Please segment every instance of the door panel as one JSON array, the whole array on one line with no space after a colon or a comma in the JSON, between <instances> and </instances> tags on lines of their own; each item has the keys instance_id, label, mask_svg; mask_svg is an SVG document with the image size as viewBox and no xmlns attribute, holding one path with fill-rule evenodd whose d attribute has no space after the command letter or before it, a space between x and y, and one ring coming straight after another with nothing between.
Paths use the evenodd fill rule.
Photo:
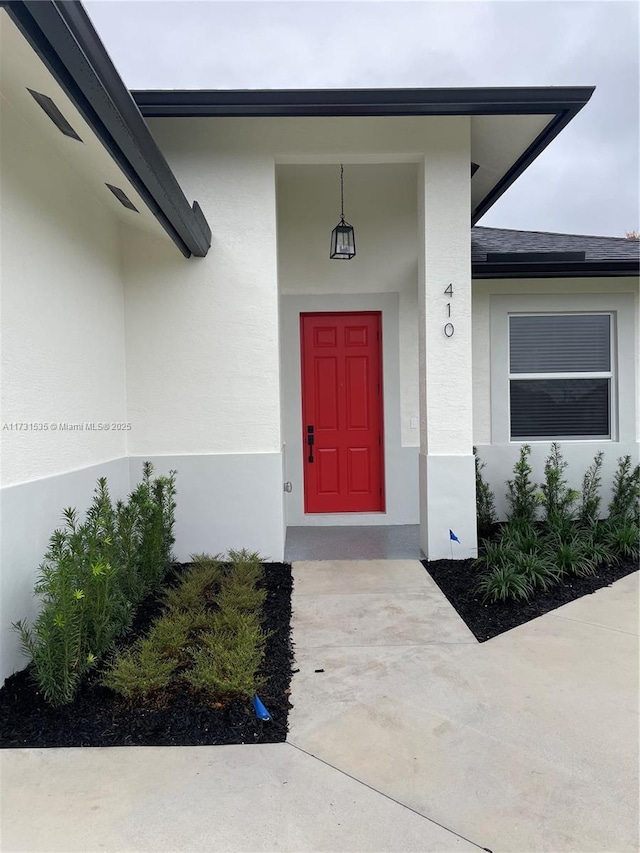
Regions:
<instances>
[{"instance_id":1,"label":"door panel","mask_svg":"<svg viewBox=\"0 0 640 853\"><path fill-rule=\"evenodd\" d=\"M367 512L384 510L382 418L381 335L381 316L379 312L328 314L301 314L303 436L304 448L305 508L306 513Z\"/></svg>"}]
</instances>

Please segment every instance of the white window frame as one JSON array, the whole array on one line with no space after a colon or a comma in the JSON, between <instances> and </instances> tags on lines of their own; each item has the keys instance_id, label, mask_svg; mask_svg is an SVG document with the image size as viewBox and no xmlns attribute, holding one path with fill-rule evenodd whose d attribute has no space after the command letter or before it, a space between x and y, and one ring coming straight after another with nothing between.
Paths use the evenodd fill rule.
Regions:
<instances>
[{"instance_id":1,"label":"white window frame","mask_svg":"<svg viewBox=\"0 0 640 853\"><path fill-rule=\"evenodd\" d=\"M616 388L614 380L614 370L616 345L615 313L610 311L543 311L529 312L515 311L508 313L508 333L509 347L508 351L509 365L508 369L509 391L509 437L511 442L582 441L609 441L616 433L615 412ZM573 436L526 436L514 438L511 433L511 381L516 380L553 380L556 379L609 379L608 410L609 433L605 435ZM609 333L610 351L609 356L610 370L605 372L587 371L512 373L510 362L511 319L515 317L570 316L587 316L607 316L609 320Z\"/></svg>"},{"instance_id":2,"label":"white window frame","mask_svg":"<svg viewBox=\"0 0 640 853\"><path fill-rule=\"evenodd\" d=\"M635 294L629 292L508 294L504 293L490 295L490 344L491 444L549 444L554 438L512 439L510 427L510 398L509 321L510 315L527 314L583 314L587 313L610 314L612 318L611 339L612 352L611 369L611 391L610 436L606 438L578 437L574 439L556 439L564 443L604 445L614 442L635 442L636 414L635 314L636 310ZM616 286L614 281L605 281L602 288ZM557 378L561 374L544 374L544 378ZM526 378L529 374L514 374L519 378ZM539 283L533 281L532 288Z\"/></svg>"}]
</instances>

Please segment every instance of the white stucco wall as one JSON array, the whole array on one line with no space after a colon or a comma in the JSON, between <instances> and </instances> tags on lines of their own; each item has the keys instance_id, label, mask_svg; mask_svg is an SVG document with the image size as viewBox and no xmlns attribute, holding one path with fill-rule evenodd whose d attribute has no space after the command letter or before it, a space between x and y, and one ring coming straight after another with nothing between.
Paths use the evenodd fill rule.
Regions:
<instances>
[{"instance_id":1,"label":"white stucco wall","mask_svg":"<svg viewBox=\"0 0 640 853\"><path fill-rule=\"evenodd\" d=\"M234 475L220 457L220 481L214 474L216 456L282 453L289 437L282 431L281 416L290 398L281 390L280 361L291 341L280 343L279 288L283 298L305 295L398 293L400 302L400 409L397 413L397 447L415 454L419 431L411 427L411 417L418 417L417 349L416 166L434 150L447 151L451 137L462 134L468 185L468 119L444 118L299 119L151 119L153 133L188 196L198 198L213 231L210 255L186 265L158 248L153 238L127 234L124 240L124 275L126 284L127 396L132 429L129 447L133 455L193 454L207 460L210 482L211 522L217 538L227 525L226 488L236 488ZM347 195L347 213L357 225L358 257L345 265L328 259L328 238L339 214L339 186L335 180L339 163L346 163L347 183L353 178L351 201ZM255 486L264 500L283 506L282 467L278 477L256 479ZM410 521L416 521L417 493Z\"/></svg>"},{"instance_id":2,"label":"white stucco wall","mask_svg":"<svg viewBox=\"0 0 640 853\"><path fill-rule=\"evenodd\" d=\"M568 464L567 475L571 486L579 489L584 471L600 449L604 452L603 482L604 510L608 499L611 481L618 457L629 454L637 462L640 433L640 336L638 279L621 277L608 279L593 278L475 281L473 285L473 369L474 441L481 457L487 464L484 474L494 490L498 512L502 518L506 510L504 482L510 477L522 443L508 439L508 415L506 401L506 316L509 311L613 311L615 320L614 330L617 361L614 365L613 434L611 440L560 441L561 449ZM549 441L530 441L535 478L540 481L550 445Z\"/></svg>"},{"instance_id":3,"label":"white stucco wall","mask_svg":"<svg viewBox=\"0 0 640 853\"><path fill-rule=\"evenodd\" d=\"M2 101L0 187L2 209L0 227L0 330L1 342L0 453L1 471L0 506L0 680L25 664L11 622L35 617L38 604L32 589L51 533L60 524L62 508L75 505L81 512L88 507L97 478L107 475L114 498L124 497L130 487L125 430L54 430L51 424L126 423L125 390L124 311L117 223L111 212L101 204L65 160L56 155L37 132L21 118L7 101ZM24 427L44 423L48 430Z\"/></svg>"},{"instance_id":4,"label":"white stucco wall","mask_svg":"<svg viewBox=\"0 0 640 853\"><path fill-rule=\"evenodd\" d=\"M472 452L471 310L471 266L468 212L471 208L469 170L470 152L470 127L468 121L458 117L455 127L436 141L431 156L423 159L420 168L418 202L420 241L419 264L419 360L420 432L419 481L421 547L428 559L475 557L477 553L474 464ZM453 550L450 530L459 538Z\"/></svg>"},{"instance_id":5,"label":"white stucco wall","mask_svg":"<svg viewBox=\"0 0 640 853\"><path fill-rule=\"evenodd\" d=\"M327 255L328 236L339 215L337 185L321 186L318 177L326 173L310 168L305 179L317 195L314 209L301 210L299 226L307 236L321 224L321 235L299 250L277 257L276 167L283 163L280 185L284 216L302 190L285 177L291 164L416 163L430 151L457 118L296 119L152 119L149 126L188 196L197 197L213 230L210 255L189 263L186 269L168 252L159 255L153 239L135 235L125 238L124 265L127 310L128 400L134 428L129 439L132 452L280 452L280 407L277 285L286 293L297 293L307 250L310 276L304 282L314 292L327 292L346 285L365 292L396 290L408 293L410 279L415 283L415 232L406 235L394 229L403 249L409 248L407 262L397 257L384 262L382 249L376 249L376 264L367 259L367 250L383 233L386 206L408 217L416 192L409 187L413 165L400 172L380 173L380 192L389 193L389 199L360 182L372 207L357 238L360 255L349 264L357 275L335 272L331 283L321 271ZM416 410L409 373L415 360L415 342L407 335L403 360L407 380L403 389L407 412ZM418 442L403 423L403 441ZM409 323L409 303L401 307ZM192 413L193 401L198 400L198 414ZM394 189L393 173L402 177ZM179 337L180 348L170 344Z\"/></svg>"},{"instance_id":6,"label":"white stucco wall","mask_svg":"<svg viewBox=\"0 0 640 853\"><path fill-rule=\"evenodd\" d=\"M4 424L47 424L50 429L3 429L0 433L1 484L5 486L77 469L126 455L126 433L121 431L53 431L51 423L126 422L125 397L124 305L120 268L117 223L107 208L101 205L65 161L54 154L8 102L2 102L0 190L2 198L1 241L1 419Z\"/></svg>"}]
</instances>

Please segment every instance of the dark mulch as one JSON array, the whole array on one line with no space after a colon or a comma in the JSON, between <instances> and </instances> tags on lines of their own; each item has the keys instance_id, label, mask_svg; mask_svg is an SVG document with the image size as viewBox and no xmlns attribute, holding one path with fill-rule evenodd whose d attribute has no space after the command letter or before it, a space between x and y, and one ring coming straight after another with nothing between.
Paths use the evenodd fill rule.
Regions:
<instances>
[{"instance_id":1,"label":"dark mulch","mask_svg":"<svg viewBox=\"0 0 640 853\"><path fill-rule=\"evenodd\" d=\"M290 633L292 576L289 564L271 563L265 565L265 586L267 593L264 609L263 626L271 635L267 641L262 674L267 680L259 695L271 715L272 722L257 721L251 700L229 699L219 703L208 703L187 689L164 698L165 707L140 707L131 704L97 683L97 673L82 686L74 702L61 708L50 708L37 692L26 669L11 676L0 691L0 747L145 746L179 746L283 742L286 738L293 656ZM141 605L132 628L126 639L127 644L144 632L162 609L157 597L151 597ZM176 566L178 574L188 566Z\"/></svg>"},{"instance_id":2,"label":"dark mulch","mask_svg":"<svg viewBox=\"0 0 640 853\"><path fill-rule=\"evenodd\" d=\"M448 560L428 561L424 560L422 564L478 640L483 642L585 595L592 593L637 570L639 565L630 559L614 566L600 568L597 575L592 577L576 577L568 579L544 592L538 593L528 601L508 601L484 604L479 596L473 593L479 577L479 570L473 567L473 560L456 561Z\"/></svg>"}]
</instances>

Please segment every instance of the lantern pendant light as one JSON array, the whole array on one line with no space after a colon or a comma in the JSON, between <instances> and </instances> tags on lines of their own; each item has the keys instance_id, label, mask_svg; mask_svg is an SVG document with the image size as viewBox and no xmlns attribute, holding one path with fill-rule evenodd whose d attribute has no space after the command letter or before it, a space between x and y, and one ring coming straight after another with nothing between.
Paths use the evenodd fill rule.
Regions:
<instances>
[{"instance_id":1,"label":"lantern pendant light","mask_svg":"<svg viewBox=\"0 0 640 853\"><path fill-rule=\"evenodd\" d=\"M341 208L341 216L340 221L336 227L332 231L331 238L330 259L341 259L350 260L356 255L354 229L344 218L344 191L343 164L340 168Z\"/></svg>"}]
</instances>

